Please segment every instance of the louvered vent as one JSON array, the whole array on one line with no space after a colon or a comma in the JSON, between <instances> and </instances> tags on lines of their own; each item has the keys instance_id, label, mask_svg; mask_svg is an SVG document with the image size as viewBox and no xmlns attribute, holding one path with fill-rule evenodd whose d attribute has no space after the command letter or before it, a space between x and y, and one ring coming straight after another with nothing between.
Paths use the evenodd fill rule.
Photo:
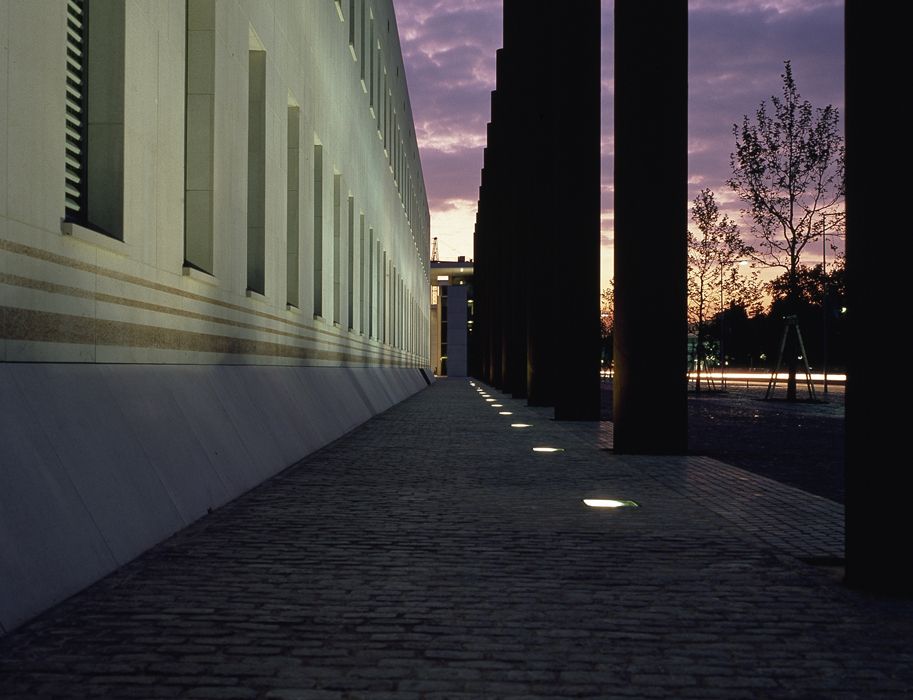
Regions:
<instances>
[{"instance_id":1,"label":"louvered vent","mask_svg":"<svg viewBox=\"0 0 913 700\"><path fill-rule=\"evenodd\" d=\"M85 113L86 75L87 59L86 55L87 35L85 9L86 0L67 0L66 73L66 180L65 185L66 215L68 219L75 220L85 219Z\"/></svg>"}]
</instances>

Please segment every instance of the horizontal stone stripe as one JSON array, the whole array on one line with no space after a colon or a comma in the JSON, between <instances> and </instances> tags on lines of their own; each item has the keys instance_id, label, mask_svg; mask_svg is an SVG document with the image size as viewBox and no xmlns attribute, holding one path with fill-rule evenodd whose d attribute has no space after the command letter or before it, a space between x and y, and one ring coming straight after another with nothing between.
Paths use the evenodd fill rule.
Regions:
<instances>
[{"instance_id":1,"label":"horizontal stone stripe","mask_svg":"<svg viewBox=\"0 0 913 700\"><path fill-rule=\"evenodd\" d=\"M266 341L180 330L161 327L50 312L0 306L0 337L10 340L129 347L238 355L288 358L302 360L316 360L345 363L361 363L367 359L353 354L325 351ZM398 364L393 356L371 359L371 365Z\"/></svg>"},{"instance_id":2,"label":"horizontal stone stripe","mask_svg":"<svg viewBox=\"0 0 913 700\"><path fill-rule=\"evenodd\" d=\"M74 259L54 253L0 238L0 249L16 254L25 256L92 274L99 275L156 291L204 303L266 319L311 332L335 340L340 340L340 335L331 331L316 328L279 316L222 300L187 291L174 287ZM357 336L349 341L360 346L367 350L373 349L370 340Z\"/></svg>"},{"instance_id":3,"label":"horizontal stone stripe","mask_svg":"<svg viewBox=\"0 0 913 700\"><path fill-rule=\"evenodd\" d=\"M92 291L45 281L0 273L0 283L57 294L134 308L196 320L220 324L236 328L273 334L299 340L318 342L316 338L288 331L276 330L266 326L261 326L216 316L189 311L182 309ZM336 344L342 346L341 339L336 338Z\"/></svg>"}]
</instances>

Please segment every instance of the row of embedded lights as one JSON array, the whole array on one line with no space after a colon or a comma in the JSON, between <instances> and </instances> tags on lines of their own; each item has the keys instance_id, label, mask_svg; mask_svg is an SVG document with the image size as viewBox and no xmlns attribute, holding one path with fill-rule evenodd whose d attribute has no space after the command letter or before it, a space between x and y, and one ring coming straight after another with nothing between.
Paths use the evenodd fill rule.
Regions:
<instances>
[{"instance_id":1,"label":"row of embedded lights","mask_svg":"<svg viewBox=\"0 0 913 700\"><path fill-rule=\"evenodd\" d=\"M611 499L583 499L584 504L590 507L599 508L639 507L634 501L622 501ZM470 381L470 385L479 393L482 398L494 408L503 408L503 404L497 403L497 399L493 398L482 388L477 386L475 382ZM533 447L533 451L539 453L547 453L564 452L563 448L550 447L546 446ZM534 427L530 424L524 423L512 423L511 428L522 429ZM499 411L499 415L508 416L514 415L511 411Z\"/></svg>"}]
</instances>

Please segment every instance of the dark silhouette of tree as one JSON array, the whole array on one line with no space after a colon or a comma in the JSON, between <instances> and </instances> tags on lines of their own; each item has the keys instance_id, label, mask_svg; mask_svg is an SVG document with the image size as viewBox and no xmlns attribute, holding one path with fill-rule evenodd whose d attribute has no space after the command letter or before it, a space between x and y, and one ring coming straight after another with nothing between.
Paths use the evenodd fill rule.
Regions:
<instances>
[{"instance_id":1,"label":"dark silhouette of tree","mask_svg":"<svg viewBox=\"0 0 913 700\"><path fill-rule=\"evenodd\" d=\"M829 363L840 362L845 359L844 331L845 325L843 314L846 304L846 282L844 259L839 256L835 263L828 266L827 274L823 274L823 265L819 263L813 266L799 265L796 274L797 293L794 300L789 301L789 280L785 273L767 283L767 289L771 297L770 315L774 318L782 318L787 312L795 315L803 328L822 328L822 333L813 333L806 339L806 348L812 357L823 358L823 334L827 333ZM821 367L820 360L814 365Z\"/></svg>"},{"instance_id":2,"label":"dark silhouette of tree","mask_svg":"<svg viewBox=\"0 0 913 700\"><path fill-rule=\"evenodd\" d=\"M613 358L614 309L614 280L612 280L609 287L605 288L601 293L601 313L600 315L603 365L611 365Z\"/></svg>"},{"instance_id":3,"label":"dark silhouette of tree","mask_svg":"<svg viewBox=\"0 0 913 700\"><path fill-rule=\"evenodd\" d=\"M844 194L844 146L838 127L838 110L831 105L816 109L799 95L793 75L790 62L786 60L781 97L771 96L771 111L762 102L752 120L746 115L741 123L733 126L737 149L731 154L732 176L728 183L745 205L744 212L751 217L754 244L748 248L748 254L760 265L784 269L787 279L786 294L787 308L798 302L800 294L798 271L802 252L809 243L820 238L825 226L825 214L837 213ZM787 399L796 400L796 351L790 351L787 357L789 373Z\"/></svg>"},{"instance_id":4,"label":"dark silhouette of tree","mask_svg":"<svg viewBox=\"0 0 913 700\"><path fill-rule=\"evenodd\" d=\"M746 252L736 224L725 214L721 214L711 189L702 189L692 203L692 220L697 230L688 230L688 271L689 321L696 335L695 354L695 391L701 392L701 375L706 359L707 316L714 303L719 303L723 296L740 297L748 294L744 280L738 275L737 262Z\"/></svg>"},{"instance_id":5,"label":"dark silhouette of tree","mask_svg":"<svg viewBox=\"0 0 913 700\"><path fill-rule=\"evenodd\" d=\"M614 280L612 280L609 287L605 288L601 293L601 327L603 337L611 335L614 330Z\"/></svg>"},{"instance_id":6,"label":"dark silhouette of tree","mask_svg":"<svg viewBox=\"0 0 913 700\"><path fill-rule=\"evenodd\" d=\"M830 270L825 274L821 263L812 266L800 265L796 268L794 299L800 303L810 306L816 306L821 304L826 289L829 298L841 302L845 296L845 267L843 258L839 257ZM790 283L789 276L784 273L767 283L767 288L773 300L785 302L790 301Z\"/></svg>"}]
</instances>

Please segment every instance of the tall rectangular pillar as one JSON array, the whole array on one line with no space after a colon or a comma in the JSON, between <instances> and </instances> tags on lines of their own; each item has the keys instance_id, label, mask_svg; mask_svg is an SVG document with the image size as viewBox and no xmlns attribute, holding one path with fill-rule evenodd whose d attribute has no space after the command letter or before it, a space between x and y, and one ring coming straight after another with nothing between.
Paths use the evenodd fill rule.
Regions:
<instances>
[{"instance_id":1,"label":"tall rectangular pillar","mask_svg":"<svg viewBox=\"0 0 913 700\"><path fill-rule=\"evenodd\" d=\"M554 13L551 31L564 39L553 51L554 84L560 84L564 93L553 102L554 188L553 230L548 237L553 242L555 275L553 300L555 349L553 365L555 419L599 421L601 410L600 361L601 133L601 9L599 0L578 0Z\"/></svg>"},{"instance_id":2,"label":"tall rectangular pillar","mask_svg":"<svg viewBox=\"0 0 913 700\"><path fill-rule=\"evenodd\" d=\"M687 105L687 0L669 0L649 3L623 0L615 4L615 234L614 433L616 453L681 454L687 449L686 358Z\"/></svg>"},{"instance_id":3,"label":"tall rectangular pillar","mask_svg":"<svg viewBox=\"0 0 913 700\"><path fill-rule=\"evenodd\" d=\"M873 358L873 334L891 325L880 322L879 313L887 314L889 301L909 297L909 283L901 271L904 264L884 259L892 240L874 233L895 230L897 209L886 204L882 176L913 157L911 143L886 127L882 88L871 78L886 66L901 65L907 60L907 30L904 23L890 21L879 6L857 0L846 0L846 240L848 304L847 317L851 325L846 404L846 581L852 586L875 592L913 595L913 555L910 548L910 499L906 481L909 471L900 457L910 449L905 435L909 427L908 413L896 403L913 385L908 372L885 371L885 364Z\"/></svg>"}]
</instances>

